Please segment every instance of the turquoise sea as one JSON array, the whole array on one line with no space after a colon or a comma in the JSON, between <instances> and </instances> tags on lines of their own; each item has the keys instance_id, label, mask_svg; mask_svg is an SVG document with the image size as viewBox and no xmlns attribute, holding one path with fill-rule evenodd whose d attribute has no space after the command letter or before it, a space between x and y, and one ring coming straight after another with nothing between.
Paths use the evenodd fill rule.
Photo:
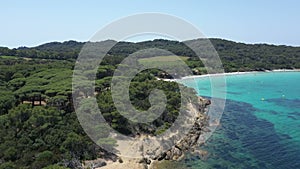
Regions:
<instances>
[{"instance_id":1,"label":"turquoise sea","mask_svg":"<svg viewBox=\"0 0 300 169\"><path fill-rule=\"evenodd\" d=\"M221 121L220 125L208 140L205 146L201 147L209 152L208 158L204 159L194 155L188 155L182 162L185 168L240 168L246 169L250 168L291 169L300 169L300 72L266 72L256 73L252 73L239 75L230 75L226 76L227 90L227 96L225 109ZM201 96L210 97L211 90L210 83L210 78L219 78L217 77L202 77L196 79L196 87L189 78L180 82L187 86L194 87Z\"/></svg>"}]
</instances>

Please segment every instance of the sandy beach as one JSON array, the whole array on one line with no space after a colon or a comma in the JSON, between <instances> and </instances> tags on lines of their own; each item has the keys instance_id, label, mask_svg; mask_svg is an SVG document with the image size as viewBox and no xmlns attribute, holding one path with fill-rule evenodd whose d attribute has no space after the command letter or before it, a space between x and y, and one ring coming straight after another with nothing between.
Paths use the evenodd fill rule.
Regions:
<instances>
[{"instance_id":1,"label":"sandy beach","mask_svg":"<svg viewBox=\"0 0 300 169\"><path fill-rule=\"evenodd\" d=\"M159 77L159 80L169 81L170 82L174 82L180 80L192 79L197 78L201 78L210 77L221 76L219 77L223 76L240 75L246 74L259 73L264 73L281 72L299 72L300 70L300 69L276 69L272 70L268 71L269 70L263 71L256 71L240 72L231 72L225 73L209 74L198 75L186 76L185 77L178 79L160 79Z\"/></svg>"}]
</instances>

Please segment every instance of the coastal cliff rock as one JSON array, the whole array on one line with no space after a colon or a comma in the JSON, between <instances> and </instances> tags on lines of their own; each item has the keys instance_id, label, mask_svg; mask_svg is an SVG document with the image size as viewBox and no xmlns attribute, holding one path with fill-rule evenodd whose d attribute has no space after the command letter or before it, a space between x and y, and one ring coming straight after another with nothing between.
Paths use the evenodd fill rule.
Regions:
<instances>
[{"instance_id":1,"label":"coastal cliff rock","mask_svg":"<svg viewBox=\"0 0 300 169\"><path fill-rule=\"evenodd\" d=\"M176 144L170 149L166 152L163 152L154 158L149 160L159 160L157 161L166 160L179 160L183 157L185 152L190 151L191 151L197 146L199 146L199 144L203 144L204 142L199 141L200 136L202 133L207 131L206 127L208 124L208 117L206 116L207 106L211 104L210 100L205 99L201 97L198 97L199 105L198 104L196 108L195 105L190 105L189 108L192 111L197 111L197 115L195 118L195 122L193 126L187 135Z\"/></svg>"},{"instance_id":2,"label":"coastal cliff rock","mask_svg":"<svg viewBox=\"0 0 300 169\"><path fill-rule=\"evenodd\" d=\"M188 109L196 114L192 128L189 130L188 134L177 142L176 144L166 151L162 151L160 148L152 152L145 153L143 158L139 158L135 159L123 157L119 157L119 161L115 162L110 161L98 169L121 169L125 168L140 169L149 169L153 168L153 164L159 162L166 160L171 161L177 161L183 158L186 152L193 152L195 148L199 146L204 143L204 140L201 140L201 135L209 130L206 128L208 125L208 117L206 114L208 107L211 103L210 100L205 99L201 97L198 97L198 105L190 104L188 105ZM205 152L200 152L200 154L205 154Z\"/></svg>"}]
</instances>

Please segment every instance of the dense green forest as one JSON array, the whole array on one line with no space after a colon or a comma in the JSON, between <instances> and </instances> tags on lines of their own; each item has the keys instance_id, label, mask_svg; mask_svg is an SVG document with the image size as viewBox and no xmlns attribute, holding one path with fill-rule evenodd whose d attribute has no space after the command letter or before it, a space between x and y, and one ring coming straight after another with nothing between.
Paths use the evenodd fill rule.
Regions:
<instances>
[{"instance_id":1,"label":"dense green forest","mask_svg":"<svg viewBox=\"0 0 300 169\"><path fill-rule=\"evenodd\" d=\"M82 161L102 157L106 152L90 140L81 127L73 108L72 91L72 76L76 58L85 43L72 41L62 43L54 42L30 48L22 47L15 49L0 47L0 144L0 169L13 168L77 168ZM95 91L99 107L107 122L115 129L124 134L132 136L138 133L144 133L154 135L163 133L178 116L181 96L179 90L179 84L172 82L158 81L156 77L167 77L159 69L152 69L141 72L132 80L129 93L132 104L139 110L147 110L150 106L148 98L151 90L155 88L163 90L167 98L167 107L163 114L156 120L151 123L142 125L131 122L121 116L114 106L110 90L109 91L113 73L121 61L130 54L146 48L159 48L167 50L183 58L184 62L192 69L194 74L202 74L207 73L203 65L191 50L182 42L163 40L154 40L138 43L120 42L110 50L99 67L96 74ZM237 71L284 69L300 68L300 47L278 46L262 44L252 45L217 39L210 39L219 54L226 72ZM191 98L196 95L191 89ZM113 140L107 144L116 144ZM137 124L139 129L135 129Z\"/></svg>"}]
</instances>

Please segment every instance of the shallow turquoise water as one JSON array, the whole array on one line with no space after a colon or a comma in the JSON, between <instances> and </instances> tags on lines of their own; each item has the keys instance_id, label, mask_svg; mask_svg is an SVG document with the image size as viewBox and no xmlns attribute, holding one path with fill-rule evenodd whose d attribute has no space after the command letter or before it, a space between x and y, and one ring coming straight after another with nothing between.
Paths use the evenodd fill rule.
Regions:
<instances>
[{"instance_id":1,"label":"shallow turquoise water","mask_svg":"<svg viewBox=\"0 0 300 169\"><path fill-rule=\"evenodd\" d=\"M207 160L201 160L194 156L190 156L185 159L186 168L300 168L300 72L271 72L267 73L255 73L239 75L232 75L226 76L227 91L220 91L227 93L227 97L226 106L221 120L221 124L207 143L204 149L208 150L210 154ZM210 78L196 78L196 87L192 80L186 80L180 81L185 85L196 88L199 95L209 97L211 96ZM210 77L214 79L219 77ZM220 90L215 88L213 90Z\"/></svg>"}]
</instances>

